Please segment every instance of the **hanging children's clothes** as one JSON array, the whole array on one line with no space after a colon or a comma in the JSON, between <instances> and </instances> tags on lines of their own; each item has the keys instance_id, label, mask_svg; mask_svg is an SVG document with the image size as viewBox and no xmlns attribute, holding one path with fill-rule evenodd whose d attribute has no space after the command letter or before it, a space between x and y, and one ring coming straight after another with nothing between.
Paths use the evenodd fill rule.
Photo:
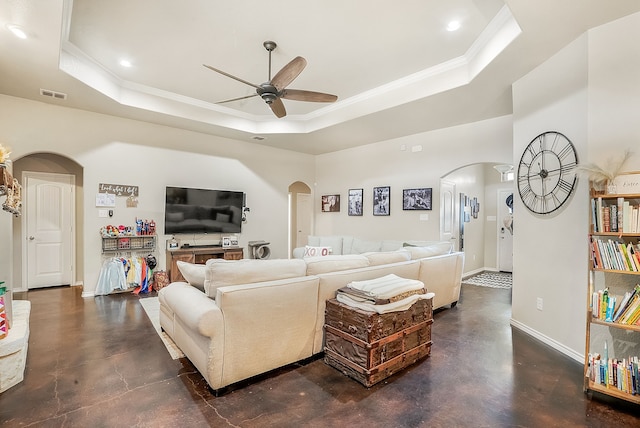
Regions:
<instances>
[{"instance_id":1,"label":"hanging children's clothes","mask_svg":"<svg viewBox=\"0 0 640 428\"><path fill-rule=\"evenodd\" d=\"M146 293L152 290L151 277L152 279L152 270L148 265L145 257L114 258L116 257L105 260L101 269L95 295L105 295L117 291L133 290L134 293Z\"/></svg>"},{"instance_id":2,"label":"hanging children's clothes","mask_svg":"<svg viewBox=\"0 0 640 428\"><path fill-rule=\"evenodd\" d=\"M109 258L104 261L98 279L98 284L96 288L95 295L105 295L117 290L122 291L127 289L127 286L124 267L122 259L118 258Z\"/></svg>"}]
</instances>

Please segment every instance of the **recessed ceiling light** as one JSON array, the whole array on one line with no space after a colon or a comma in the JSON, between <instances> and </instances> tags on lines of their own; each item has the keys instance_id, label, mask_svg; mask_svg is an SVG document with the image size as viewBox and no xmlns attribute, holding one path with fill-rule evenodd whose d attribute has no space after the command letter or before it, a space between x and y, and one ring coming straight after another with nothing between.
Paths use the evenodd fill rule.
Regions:
<instances>
[{"instance_id":1,"label":"recessed ceiling light","mask_svg":"<svg viewBox=\"0 0 640 428\"><path fill-rule=\"evenodd\" d=\"M20 27L16 25L12 24L8 25L7 24L7 28L17 37L21 39L26 39L27 35L25 31Z\"/></svg>"},{"instance_id":2,"label":"recessed ceiling light","mask_svg":"<svg viewBox=\"0 0 640 428\"><path fill-rule=\"evenodd\" d=\"M460 22L456 20L450 21L446 28L448 32L449 31L454 31L458 30L461 26Z\"/></svg>"},{"instance_id":3,"label":"recessed ceiling light","mask_svg":"<svg viewBox=\"0 0 640 428\"><path fill-rule=\"evenodd\" d=\"M132 66L132 64L129 60L123 59L121 60L120 60L119 64L124 67L128 67L127 68Z\"/></svg>"}]
</instances>

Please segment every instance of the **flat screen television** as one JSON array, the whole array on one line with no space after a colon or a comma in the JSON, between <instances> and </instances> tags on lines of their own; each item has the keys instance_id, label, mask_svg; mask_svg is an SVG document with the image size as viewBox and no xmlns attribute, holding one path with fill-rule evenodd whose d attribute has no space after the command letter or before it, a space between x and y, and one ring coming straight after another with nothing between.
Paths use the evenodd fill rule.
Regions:
<instances>
[{"instance_id":1,"label":"flat screen television","mask_svg":"<svg viewBox=\"0 0 640 428\"><path fill-rule=\"evenodd\" d=\"M236 233L241 233L243 203L244 199L244 192L234 191L174 187L166 186L166 193L164 230L167 235L183 234Z\"/></svg>"}]
</instances>

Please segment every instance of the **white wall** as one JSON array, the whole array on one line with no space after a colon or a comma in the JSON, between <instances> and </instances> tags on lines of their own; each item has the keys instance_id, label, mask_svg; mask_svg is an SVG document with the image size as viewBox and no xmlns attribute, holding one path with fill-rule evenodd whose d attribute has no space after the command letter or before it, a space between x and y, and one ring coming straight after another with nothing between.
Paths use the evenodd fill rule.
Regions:
<instances>
[{"instance_id":1,"label":"white wall","mask_svg":"<svg viewBox=\"0 0 640 428\"><path fill-rule=\"evenodd\" d=\"M315 234L322 235L343 234L355 236L365 239L398 239L439 240L439 184L440 178L465 165L487 162L510 163L512 158L512 126L511 115L488 120L409 136L333 153L316 156L316 180L314 192L315 218ZM432 190L432 211L402 211L402 189L431 186ZM372 198L373 186L391 186L391 216L372 216ZM346 206L347 194L349 188L364 188L364 212L362 217L348 216ZM340 213L321 213L320 202L321 195L340 194L342 203ZM428 213L428 220L420 220L420 215ZM419 146L422 151L414 151Z\"/></svg>"},{"instance_id":2,"label":"white wall","mask_svg":"<svg viewBox=\"0 0 640 428\"><path fill-rule=\"evenodd\" d=\"M107 224L133 225L136 217L156 220L161 234L163 229L164 203L164 190L167 185L236 190L245 192L251 212L240 236L240 245L246 248L248 240L266 240L271 242L272 256L287 258L288 186L295 181L313 183L315 167L312 156L178 129L50 105L7 96L0 96L0 139L12 147L14 159L36 152L52 152L64 155L78 162L84 169L84 292L90 294L94 290L102 261L99 228ZM139 185L139 203L137 208L126 208L125 198L117 198L114 218L99 218L94 198L100 183ZM157 253L160 266L164 266L165 237L161 235ZM198 235L199 242L206 242L220 237ZM11 247L3 245L0 250L0 259L4 258Z\"/></svg>"},{"instance_id":3,"label":"white wall","mask_svg":"<svg viewBox=\"0 0 640 428\"><path fill-rule=\"evenodd\" d=\"M549 130L557 130L568 136L578 151L579 162L603 163L606 157L618 157L625 148L637 149L640 138L640 125L637 119L640 108L640 51L635 43L640 36L640 14L636 14L593 30L580 37L542 65L521 79L513 85L514 115L514 161L516 165L525 146L539 133ZM576 192L565 207L559 213L548 216L536 216L527 211L519 198L515 198L514 221L517 232L514 236L514 276L512 318L513 324L531 333L576 359L581 360L584 353L585 321L587 300L588 258L587 240L589 209L587 179L581 179ZM640 160L636 155L629 163L629 169L640 169ZM536 310L537 297L543 298L543 311Z\"/></svg>"}]
</instances>

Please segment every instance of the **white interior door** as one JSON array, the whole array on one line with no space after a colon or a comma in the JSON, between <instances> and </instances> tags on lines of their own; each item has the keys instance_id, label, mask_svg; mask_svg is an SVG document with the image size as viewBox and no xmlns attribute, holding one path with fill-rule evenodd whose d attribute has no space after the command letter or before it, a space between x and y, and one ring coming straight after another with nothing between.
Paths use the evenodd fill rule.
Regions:
<instances>
[{"instance_id":1,"label":"white interior door","mask_svg":"<svg viewBox=\"0 0 640 428\"><path fill-rule=\"evenodd\" d=\"M498 248L498 270L505 272L513 272L513 219L512 212L514 192L509 189L498 189L497 206L497 218ZM510 200L511 208L509 206L509 198Z\"/></svg>"},{"instance_id":2,"label":"white interior door","mask_svg":"<svg viewBox=\"0 0 640 428\"><path fill-rule=\"evenodd\" d=\"M73 259L74 249L73 228L75 205L74 191L75 183L75 177L71 175L47 173L24 172L25 192L25 213L23 227L23 236L26 248L24 262L26 273L22 279L27 282L22 286L27 289L71 284L73 276Z\"/></svg>"},{"instance_id":3,"label":"white interior door","mask_svg":"<svg viewBox=\"0 0 640 428\"><path fill-rule=\"evenodd\" d=\"M440 240L445 241L452 241L454 245L454 249L458 251L458 242L456 232L457 219L455 209L455 183L441 179L440 184Z\"/></svg>"},{"instance_id":4,"label":"white interior door","mask_svg":"<svg viewBox=\"0 0 640 428\"><path fill-rule=\"evenodd\" d=\"M306 245L308 236L311 234L311 226L312 210L311 203L312 201L311 194L299 193L297 195L296 220L296 247L301 247Z\"/></svg>"}]
</instances>

